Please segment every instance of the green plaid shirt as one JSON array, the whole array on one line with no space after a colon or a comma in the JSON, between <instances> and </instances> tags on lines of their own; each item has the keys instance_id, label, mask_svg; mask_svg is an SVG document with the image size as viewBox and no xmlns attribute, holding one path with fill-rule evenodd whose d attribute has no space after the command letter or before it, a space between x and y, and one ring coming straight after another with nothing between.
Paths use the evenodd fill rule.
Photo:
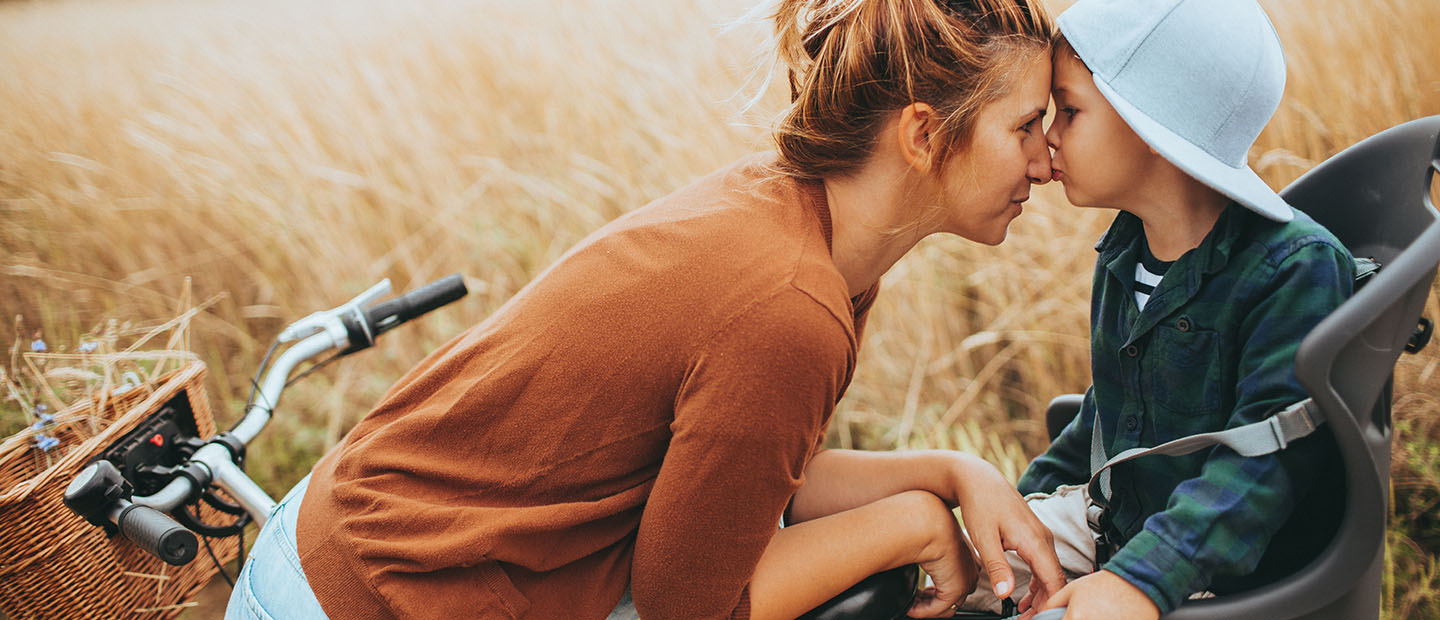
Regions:
<instances>
[{"instance_id":1,"label":"green plaid shirt","mask_svg":"<svg viewBox=\"0 0 1440 620\"><path fill-rule=\"evenodd\" d=\"M1059 485L1084 483L1089 479L1091 432L1098 411L1107 456L1135 447L1151 447L1179 437L1256 422L1307 396L1293 375L1294 354L1303 337L1352 293L1354 260L1332 234L1301 212L1289 223L1272 222L1232 202L1201 244L1171 265L1141 312L1134 298L1134 271L1145 237L1141 220L1122 211L1099 243L1092 295L1091 322L1092 387L1086 393L1081 412L1042 455L1032 462L1018 484L1021 493L1051 492ZM1256 573L1268 545L1300 504L1339 458L1332 436L1323 430L1274 455L1245 459L1222 445L1181 457L1151 456L1114 467L1111 536L1122 545L1104 567L1146 592L1164 614L1211 584Z\"/></svg>"}]
</instances>

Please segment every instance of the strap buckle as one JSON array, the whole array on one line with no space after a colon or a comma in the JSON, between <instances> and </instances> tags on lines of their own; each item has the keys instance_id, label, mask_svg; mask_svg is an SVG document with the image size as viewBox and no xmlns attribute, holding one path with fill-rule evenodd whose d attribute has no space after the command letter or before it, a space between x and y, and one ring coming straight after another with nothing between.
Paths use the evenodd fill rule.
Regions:
<instances>
[{"instance_id":1,"label":"strap buckle","mask_svg":"<svg viewBox=\"0 0 1440 620\"><path fill-rule=\"evenodd\" d=\"M1270 417L1265 420L1267 427L1272 433L1274 437L1276 446L1282 450L1288 446L1288 442L1283 431L1280 420L1280 416L1290 412L1288 410L1279 414Z\"/></svg>"},{"instance_id":2,"label":"strap buckle","mask_svg":"<svg viewBox=\"0 0 1440 620\"><path fill-rule=\"evenodd\" d=\"M1306 399L1290 406L1278 413L1264 420L1274 437L1276 446L1282 450L1288 447L1288 437L1298 439L1309 435L1315 431L1318 427L1307 406L1313 401ZM1287 433L1287 426L1291 431Z\"/></svg>"},{"instance_id":3,"label":"strap buckle","mask_svg":"<svg viewBox=\"0 0 1440 620\"><path fill-rule=\"evenodd\" d=\"M1105 522L1108 516L1106 507L1102 506L1092 500L1087 506L1086 515L1087 524L1093 533L1098 534L1102 534L1105 530Z\"/></svg>"},{"instance_id":4,"label":"strap buckle","mask_svg":"<svg viewBox=\"0 0 1440 620\"><path fill-rule=\"evenodd\" d=\"M1092 500L1087 503L1086 516L1086 521L1092 532L1095 544L1095 567L1096 571L1112 557L1115 547L1109 535L1109 525L1110 517L1108 508Z\"/></svg>"}]
</instances>

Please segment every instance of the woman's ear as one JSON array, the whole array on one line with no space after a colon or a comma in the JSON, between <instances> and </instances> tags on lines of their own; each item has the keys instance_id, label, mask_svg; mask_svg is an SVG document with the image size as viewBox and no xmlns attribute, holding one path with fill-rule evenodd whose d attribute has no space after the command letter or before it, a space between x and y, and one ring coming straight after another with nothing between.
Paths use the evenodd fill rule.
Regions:
<instances>
[{"instance_id":1,"label":"woman's ear","mask_svg":"<svg viewBox=\"0 0 1440 620\"><path fill-rule=\"evenodd\" d=\"M936 112L930 105L922 102L914 102L902 109L897 126L897 135L901 155L911 167L923 174L928 174L931 170L934 159L934 149L930 134L939 126Z\"/></svg>"}]
</instances>

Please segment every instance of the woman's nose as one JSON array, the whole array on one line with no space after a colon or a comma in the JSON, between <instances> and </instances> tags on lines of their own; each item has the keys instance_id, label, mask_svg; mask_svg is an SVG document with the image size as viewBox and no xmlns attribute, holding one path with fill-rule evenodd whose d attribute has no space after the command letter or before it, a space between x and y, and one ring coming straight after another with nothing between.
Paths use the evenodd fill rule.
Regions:
<instances>
[{"instance_id":1,"label":"woman's nose","mask_svg":"<svg viewBox=\"0 0 1440 620\"><path fill-rule=\"evenodd\" d=\"M1030 154L1027 171L1027 176L1032 184L1042 185L1052 180L1051 157L1048 145L1042 142L1036 141L1039 146Z\"/></svg>"}]
</instances>

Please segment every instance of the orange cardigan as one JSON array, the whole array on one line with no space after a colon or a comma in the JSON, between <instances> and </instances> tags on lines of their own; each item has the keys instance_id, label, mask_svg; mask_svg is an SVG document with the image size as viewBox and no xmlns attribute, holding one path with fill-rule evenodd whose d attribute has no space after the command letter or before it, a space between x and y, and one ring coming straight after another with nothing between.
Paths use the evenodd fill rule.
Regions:
<instances>
[{"instance_id":1,"label":"orange cardigan","mask_svg":"<svg viewBox=\"0 0 1440 620\"><path fill-rule=\"evenodd\" d=\"M833 408L852 377L860 331L875 288L853 301L830 256L830 220L823 187L775 174L774 154L753 155L618 219L589 236L487 319L437 350L397 382L337 448L317 463L301 509L297 537L302 566L321 605L332 618L605 618L628 587L644 620L749 617L749 579L824 432Z\"/></svg>"}]
</instances>

